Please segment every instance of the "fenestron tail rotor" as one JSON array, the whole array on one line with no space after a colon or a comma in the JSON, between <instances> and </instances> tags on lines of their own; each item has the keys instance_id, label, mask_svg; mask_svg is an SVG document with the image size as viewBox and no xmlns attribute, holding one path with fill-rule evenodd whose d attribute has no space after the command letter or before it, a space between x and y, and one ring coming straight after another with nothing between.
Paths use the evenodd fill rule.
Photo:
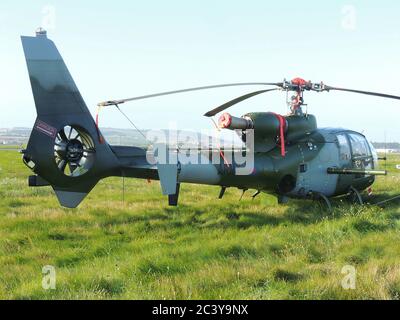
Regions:
<instances>
[{"instance_id":1,"label":"fenestron tail rotor","mask_svg":"<svg viewBox=\"0 0 400 320\"><path fill-rule=\"evenodd\" d=\"M58 132L55 140L54 151L55 161L59 170L67 176L74 177L80 176L86 173L91 167L93 165L95 150L93 141L89 134L83 129L72 126L66 126Z\"/></svg>"}]
</instances>

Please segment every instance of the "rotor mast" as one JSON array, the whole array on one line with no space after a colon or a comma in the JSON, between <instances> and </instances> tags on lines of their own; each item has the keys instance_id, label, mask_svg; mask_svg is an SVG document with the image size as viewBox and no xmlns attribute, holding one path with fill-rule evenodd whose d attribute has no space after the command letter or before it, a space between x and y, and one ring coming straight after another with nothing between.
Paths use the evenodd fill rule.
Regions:
<instances>
[{"instance_id":1,"label":"rotor mast","mask_svg":"<svg viewBox=\"0 0 400 320\"><path fill-rule=\"evenodd\" d=\"M290 114L293 115L299 115L299 116L303 115L303 111L302 106L308 106L304 102L304 96L303 94L305 90L310 91L316 91L318 92L327 91L323 82L319 83L312 83L311 81L307 81L301 78L296 78L288 82L285 78L282 86L282 90L289 92L290 91L296 93L291 98L291 100L287 102L290 107Z\"/></svg>"}]
</instances>

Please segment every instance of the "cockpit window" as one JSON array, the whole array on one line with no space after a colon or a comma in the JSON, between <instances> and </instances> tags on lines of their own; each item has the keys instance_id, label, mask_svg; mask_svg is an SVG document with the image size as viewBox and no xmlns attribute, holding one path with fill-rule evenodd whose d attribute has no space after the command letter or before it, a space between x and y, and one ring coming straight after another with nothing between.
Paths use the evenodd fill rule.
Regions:
<instances>
[{"instance_id":1,"label":"cockpit window","mask_svg":"<svg viewBox=\"0 0 400 320\"><path fill-rule=\"evenodd\" d=\"M371 153L368 144L367 140L362 136L357 134L349 134L350 143L351 143L353 157L367 157L371 156Z\"/></svg>"},{"instance_id":2,"label":"cockpit window","mask_svg":"<svg viewBox=\"0 0 400 320\"><path fill-rule=\"evenodd\" d=\"M339 146L340 154L340 160L349 160L351 159L351 155L350 148L347 138L345 135L346 134L338 134L337 137Z\"/></svg>"}]
</instances>

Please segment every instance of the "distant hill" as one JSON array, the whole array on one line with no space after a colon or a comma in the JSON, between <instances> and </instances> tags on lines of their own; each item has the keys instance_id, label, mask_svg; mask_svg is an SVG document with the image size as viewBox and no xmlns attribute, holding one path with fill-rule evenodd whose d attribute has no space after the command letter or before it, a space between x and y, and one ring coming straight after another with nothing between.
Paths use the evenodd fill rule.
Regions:
<instances>
[{"instance_id":1,"label":"distant hill","mask_svg":"<svg viewBox=\"0 0 400 320\"><path fill-rule=\"evenodd\" d=\"M101 130L103 134L106 138L109 143L112 144L120 145L124 144L129 145L136 145L140 146L146 144L146 142L141 134L135 130L125 129L102 128ZM7 145L20 145L25 144L28 142L31 132L31 128L0 128L0 144Z\"/></svg>"},{"instance_id":2,"label":"distant hill","mask_svg":"<svg viewBox=\"0 0 400 320\"><path fill-rule=\"evenodd\" d=\"M133 129L102 128L101 127L101 131L105 137L108 143L115 145L131 145L142 147L148 144L142 135L137 130ZM0 128L0 144L7 145L22 145L27 143L31 132L31 128L19 127L13 128ZM377 149L383 149L400 150L400 143L396 142L385 143L383 142L372 142L373 146ZM149 130L142 130L145 135ZM166 132L166 130L158 130L162 131ZM203 136L203 139L204 139L207 136ZM189 133L193 134L194 132Z\"/></svg>"},{"instance_id":3,"label":"distant hill","mask_svg":"<svg viewBox=\"0 0 400 320\"><path fill-rule=\"evenodd\" d=\"M19 128L10 128L12 129L4 128L0 128L0 144L7 145L19 145L26 144L30 135L31 131L31 129L27 128L21 128L17 127Z\"/></svg>"},{"instance_id":4,"label":"distant hill","mask_svg":"<svg viewBox=\"0 0 400 320\"><path fill-rule=\"evenodd\" d=\"M101 128L101 132L105 137L108 143L112 145L120 145L144 147L148 145L148 143L140 132L134 129ZM0 128L0 145L23 145L27 144L31 133L31 128ZM187 135L191 137L194 135L200 135L198 140L202 142L202 147L208 147L208 136L202 135L200 133L185 131L180 131L183 135ZM164 132L166 137L168 137L167 130L157 130L156 132ZM142 132L145 136L149 130L142 130ZM178 141L178 145L182 145L182 141ZM165 140L162 140L158 143L165 143ZM192 145L197 147L199 145Z\"/></svg>"}]
</instances>

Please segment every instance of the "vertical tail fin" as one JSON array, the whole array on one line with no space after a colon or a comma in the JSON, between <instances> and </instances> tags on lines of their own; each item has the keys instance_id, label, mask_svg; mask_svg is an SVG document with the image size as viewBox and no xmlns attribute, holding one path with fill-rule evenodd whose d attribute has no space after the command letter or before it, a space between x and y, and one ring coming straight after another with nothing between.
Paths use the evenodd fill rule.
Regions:
<instances>
[{"instance_id":1,"label":"vertical tail fin","mask_svg":"<svg viewBox=\"0 0 400 320\"><path fill-rule=\"evenodd\" d=\"M100 134L90 113L60 54L55 45L47 36L45 30L39 30L34 37L21 37L37 113L37 118L24 157L24 161L32 170L53 187L61 204L67 207L76 207L97 183L100 179L113 174L119 165L117 159L107 143L101 143Z\"/></svg>"},{"instance_id":2,"label":"vertical tail fin","mask_svg":"<svg viewBox=\"0 0 400 320\"><path fill-rule=\"evenodd\" d=\"M89 111L63 60L54 43L47 36L45 32L37 33L36 37L32 37L22 36L21 38L27 65L38 117L43 116L73 114L83 114L90 116Z\"/></svg>"}]
</instances>

